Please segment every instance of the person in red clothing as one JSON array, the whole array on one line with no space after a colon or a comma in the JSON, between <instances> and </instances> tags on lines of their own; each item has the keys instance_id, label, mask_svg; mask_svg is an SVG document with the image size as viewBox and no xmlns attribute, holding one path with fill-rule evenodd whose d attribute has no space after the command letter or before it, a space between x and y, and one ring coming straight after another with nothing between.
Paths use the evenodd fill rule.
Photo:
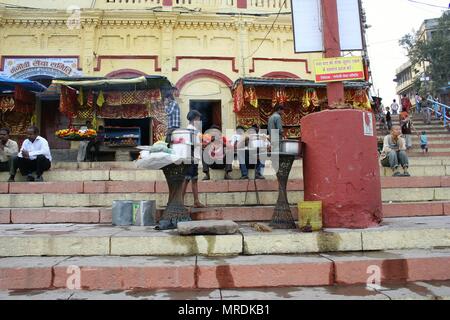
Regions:
<instances>
[{"instance_id":1,"label":"person in red clothing","mask_svg":"<svg viewBox=\"0 0 450 320\"><path fill-rule=\"evenodd\" d=\"M403 94L403 96L401 100L402 110L403 111L408 113L409 114L412 107L410 99L405 95L407 94Z\"/></svg>"}]
</instances>

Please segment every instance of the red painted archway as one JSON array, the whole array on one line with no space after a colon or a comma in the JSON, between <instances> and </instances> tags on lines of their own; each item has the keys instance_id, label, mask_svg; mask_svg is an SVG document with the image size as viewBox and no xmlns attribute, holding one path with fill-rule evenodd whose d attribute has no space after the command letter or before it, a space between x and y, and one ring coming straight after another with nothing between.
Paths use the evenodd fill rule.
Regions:
<instances>
[{"instance_id":1,"label":"red painted archway","mask_svg":"<svg viewBox=\"0 0 450 320\"><path fill-rule=\"evenodd\" d=\"M107 78L120 78L135 77L146 76L146 74L138 70L132 69L122 69L114 71L106 75Z\"/></svg>"},{"instance_id":2,"label":"red painted archway","mask_svg":"<svg viewBox=\"0 0 450 320\"><path fill-rule=\"evenodd\" d=\"M291 78L300 79L300 77L294 74L289 72L277 71L275 72L271 72L267 74L263 75L263 77L272 78Z\"/></svg>"},{"instance_id":3,"label":"red painted archway","mask_svg":"<svg viewBox=\"0 0 450 320\"><path fill-rule=\"evenodd\" d=\"M219 72L207 69L201 69L194 71L185 75L181 78L180 78L176 84L177 89L179 93L183 87L188 83L196 79L203 78L208 78L217 80L225 84L229 87L233 86L233 82L230 78L223 74Z\"/></svg>"}]
</instances>

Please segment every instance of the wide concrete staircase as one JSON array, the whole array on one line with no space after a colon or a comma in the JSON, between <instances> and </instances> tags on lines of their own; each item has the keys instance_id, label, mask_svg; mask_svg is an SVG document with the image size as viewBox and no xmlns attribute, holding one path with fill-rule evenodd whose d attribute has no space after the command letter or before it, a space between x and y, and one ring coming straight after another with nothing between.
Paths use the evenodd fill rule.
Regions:
<instances>
[{"instance_id":1,"label":"wide concrete staircase","mask_svg":"<svg viewBox=\"0 0 450 320\"><path fill-rule=\"evenodd\" d=\"M450 156L450 144L446 144L450 135L435 121L428 127L416 123L416 129L425 129L429 135L430 149L427 155L421 154L415 137L410 160L412 177L390 177L390 171L381 167L384 221L381 227L363 230L331 229L313 233L302 233L297 230L277 230L265 233L255 231L249 223L253 221L270 221L277 197L278 187L274 172L267 163L266 180L223 181L223 171L213 170L211 176L213 180L199 183L201 201L207 205L208 209L191 209L192 219L231 219L241 224L239 233L232 235L210 236L179 236L176 231L156 231L151 227L111 227L111 206L113 200L156 200L158 208L163 208L167 202L168 192L162 172L136 169L132 162L75 163L67 162L55 163L51 171L44 175L47 183L0 182L0 290L33 289L65 289L75 266L81 270L81 289L88 290L174 289L179 290L297 287L306 286L364 285L374 268L379 268L382 283L404 283L410 281L450 281ZM303 199L302 160L294 162L288 187L288 198L297 219L297 203ZM236 180L241 176L235 164L232 175ZM187 204L192 204L192 195L187 194ZM7 181L7 174L1 174L0 181Z\"/></svg>"}]
</instances>

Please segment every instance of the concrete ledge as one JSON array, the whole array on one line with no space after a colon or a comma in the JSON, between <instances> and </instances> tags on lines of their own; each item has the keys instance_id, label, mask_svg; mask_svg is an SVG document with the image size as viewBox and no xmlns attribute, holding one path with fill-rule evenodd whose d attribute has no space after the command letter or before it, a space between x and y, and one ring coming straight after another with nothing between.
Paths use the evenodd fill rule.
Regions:
<instances>
[{"instance_id":1,"label":"concrete ledge","mask_svg":"<svg viewBox=\"0 0 450 320\"><path fill-rule=\"evenodd\" d=\"M242 253L242 235L191 236L180 236L174 231L156 231L149 227L133 227L119 233L111 237L111 255L196 255L219 256L236 255Z\"/></svg>"},{"instance_id":2,"label":"concrete ledge","mask_svg":"<svg viewBox=\"0 0 450 320\"><path fill-rule=\"evenodd\" d=\"M298 230L277 230L267 233L257 232L250 228L248 224L240 224L240 234L215 236L179 236L176 230L164 231L156 231L151 227L115 227L103 225L87 225L57 224L40 225L6 224L0 225L0 256L78 255L191 255L222 256L244 254L248 255L271 254L284 254L386 250L450 247L450 220L447 215L439 217L389 218L384 220L382 227L356 230L342 229L326 229L321 232L303 233Z\"/></svg>"},{"instance_id":3,"label":"concrete ledge","mask_svg":"<svg viewBox=\"0 0 450 320\"><path fill-rule=\"evenodd\" d=\"M327 232L302 233L298 230L274 230L274 232L266 233L257 232L248 227L242 227L241 231L244 237L244 254L254 255L263 254L286 254L309 253L323 252L342 251L358 251L362 250L361 233L357 231Z\"/></svg>"},{"instance_id":4,"label":"concrete ledge","mask_svg":"<svg viewBox=\"0 0 450 320\"><path fill-rule=\"evenodd\" d=\"M35 256L94 255L108 255L110 252L110 237L119 230L108 227L99 227L96 225L73 225L69 224L47 225L25 225L15 224L13 225L1 225L0 238L0 257Z\"/></svg>"},{"instance_id":5,"label":"concrete ledge","mask_svg":"<svg viewBox=\"0 0 450 320\"><path fill-rule=\"evenodd\" d=\"M425 249L437 247L450 247L450 219L445 216L440 217L392 218L384 220L382 227L373 229L363 230L362 235L363 251L380 250L411 249Z\"/></svg>"}]
</instances>

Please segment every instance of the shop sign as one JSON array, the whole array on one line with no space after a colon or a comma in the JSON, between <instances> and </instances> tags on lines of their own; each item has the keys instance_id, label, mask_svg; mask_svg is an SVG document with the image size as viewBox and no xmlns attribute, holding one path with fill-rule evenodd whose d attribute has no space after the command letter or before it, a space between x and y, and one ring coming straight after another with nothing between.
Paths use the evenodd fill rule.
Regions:
<instances>
[{"instance_id":1,"label":"shop sign","mask_svg":"<svg viewBox=\"0 0 450 320\"><path fill-rule=\"evenodd\" d=\"M335 58L328 58L316 60L314 61L315 79L315 83L327 82L331 82L353 80L364 80L364 69L361 57L339 57Z\"/></svg>"},{"instance_id":2,"label":"shop sign","mask_svg":"<svg viewBox=\"0 0 450 320\"><path fill-rule=\"evenodd\" d=\"M81 76L82 72L78 68L78 58L47 58L35 57L19 58L4 58L2 65L2 70L0 70L0 75L18 79L28 79L37 76L46 76L54 78L59 77L68 77Z\"/></svg>"}]
</instances>

